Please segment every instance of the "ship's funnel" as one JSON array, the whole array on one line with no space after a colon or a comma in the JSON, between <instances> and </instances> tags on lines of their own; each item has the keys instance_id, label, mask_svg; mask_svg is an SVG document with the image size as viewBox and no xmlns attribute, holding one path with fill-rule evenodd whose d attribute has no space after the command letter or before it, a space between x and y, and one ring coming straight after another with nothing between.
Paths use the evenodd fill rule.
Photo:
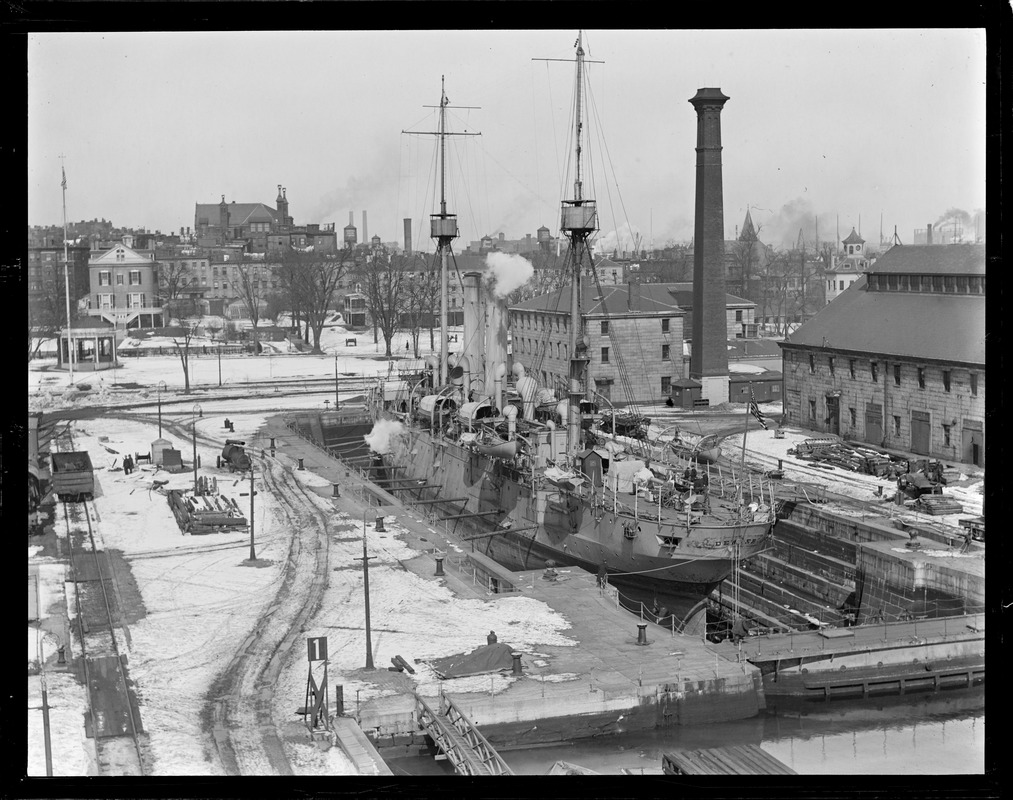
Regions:
<instances>
[{"instance_id":1,"label":"ship's funnel","mask_svg":"<svg viewBox=\"0 0 1013 800\"><path fill-rule=\"evenodd\" d=\"M564 427L568 424L569 410L569 404L567 400L563 400L556 404L556 412L560 415L561 423Z\"/></svg>"},{"instance_id":2,"label":"ship's funnel","mask_svg":"<svg viewBox=\"0 0 1013 800\"><path fill-rule=\"evenodd\" d=\"M485 380L485 362L484 358L485 342L485 315L481 290L481 274L473 271L462 274L463 306L463 352L468 358L472 375L480 377L481 382Z\"/></svg>"},{"instance_id":3,"label":"ship's funnel","mask_svg":"<svg viewBox=\"0 0 1013 800\"><path fill-rule=\"evenodd\" d=\"M486 296L485 376L487 391L494 391L495 375L498 366L507 362L507 303L505 298L490 297Z\"/></svg>"}]
</instances>

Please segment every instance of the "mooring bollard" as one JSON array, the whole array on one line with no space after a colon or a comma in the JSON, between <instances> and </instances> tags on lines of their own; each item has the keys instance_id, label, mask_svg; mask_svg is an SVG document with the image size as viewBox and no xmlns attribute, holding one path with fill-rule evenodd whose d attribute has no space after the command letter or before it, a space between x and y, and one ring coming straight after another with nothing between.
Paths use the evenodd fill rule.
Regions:
<instances>
[{"instance_id":1,"label":"mooring bollard","mask_svg":"<svg viewBox=\"0 0 1013 800\"><path fill-rule=\"evenodd\" d=\"M270 448L272 451L276 448L275 441L275 437L270 437Z\"/></svg>"},{"instance_id":2,"label":"mooring bollard","mask_svg":"<svg viewBox=\"0 0 1013 800\"><path fill-rule=\"evenodd\" d=\"M522 675L521 653L517 652L512 652L511 655L513 660L512 667L512 675Z\"/></svg>"},{"instance_id":3,"label":"mooring bollard","mask_svg":"<svg viewBox=\"0 0 1013 800\"><path fill-rule=\"evenodd\" d=\"M333 492L332 497L336 498L341 496L340 495L339 490L339 485L335 483L334 485L333 483Z\"/></svg>"},{"instance_id":4,"label":"mooring bollard","mask_svg":"<svg viewBox=\"0 0 1013 800\"><path fill-rule=\"evenodd\" d=\"M300 470L304 470L304 467L303 458L298 458L298 469Z\"/></svg>"},{"instance_id":5,"label":"mooring bollard","mask_svg":"<svg viewBox=\"0 0 1013 800\"><path fill-rule=\"evenodd\" d=\"M778 458L778 470L782 470L783 468L783 459Z\"/></svg>"},{"instance_id":6,"label":"mooring bollard","mask_svg":"<svg viewBox=\"0 0 1013 800\"><path fill-rule=\"evenodd\" d=\"M335 700L336 704L335 711L335 716L343 716L345 712L344 706L343 685L338 683L335 687Z\"/></svg>"},{"instance_id":7,"label":"mooring bollard","mask_svg":"<svg viewBox=\"0 0 1013 800\"><path fill-rule=\"evenodd\" d=\"M444 576L443 562L444 558L443 556L437 556L435 559L436 564L435 576Z\"/></svg>"},{"instance_id":8,"label":"mooring bollard","mask_svg":"<svg viewBox=\"0 0 1013 800\"><path fill-rule=\"evenodd\" d=\"M647 623L638 623L638 635L636 645L643 646L648 644L646 632L647 627Z\"/></svg>"},{"instance_id":9,"label":"mooring bollard","mask_svg":"<svg viewBox=\"0 0 1013 800\"><path fill-rule=\"evenodd\" d=\"M375 530L379 532L385 532L383 521L383 516L377 516L375 520Z\"/></svg>"},{"instance_id":10,"label":"mooring bollard","mask_svg":"<svg viewBox=\"0 0 1013 800\"><path fill-rule=\"evenodd\" d=\"M66 664L65 650L65 646L61 644L57 647L58 658L57 663L61 665Z\"/></svg>"}]
</instances>

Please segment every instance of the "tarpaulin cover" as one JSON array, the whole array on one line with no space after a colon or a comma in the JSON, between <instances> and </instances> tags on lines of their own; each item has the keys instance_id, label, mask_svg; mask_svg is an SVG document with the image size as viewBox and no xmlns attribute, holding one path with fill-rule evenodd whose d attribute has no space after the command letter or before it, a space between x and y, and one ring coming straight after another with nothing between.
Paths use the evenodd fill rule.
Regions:
<instances>
[{"instance_id":1,"label":"tarpaulin cover","mask_svg":"<svg viewBox=\"0 0 1013 800\"><path fill-rule=\"evenodd\" d=\"M502 643L495 643L479 647L470 653L453 655L429 662L441 678L448 679L499 671L505 669L511 669L513 660L511 655L513 650L509 645Z\"/></svg>"}]
</instances>

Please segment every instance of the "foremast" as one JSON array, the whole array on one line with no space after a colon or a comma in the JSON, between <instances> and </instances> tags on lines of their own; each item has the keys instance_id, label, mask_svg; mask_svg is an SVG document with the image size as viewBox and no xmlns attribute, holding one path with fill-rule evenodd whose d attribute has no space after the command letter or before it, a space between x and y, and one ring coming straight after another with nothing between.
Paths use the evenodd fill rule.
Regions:
<instances>
[{"instance_id":1,"label":"foremast","mask_svg":"<svg viewBox=\"0 0 1013 800\"><path fill-rule=\"evenodd\" d=\"M440 213L430 215L431 221L431 237L437 242L437 252L441 265L440 320L440 386L446 386L449 378L448 325L449 270L448 261L452 253L451 242L459 236L456 214L447 213L446 192L446 136L470 136L481 135L477 132L467 132L455 133L447 131L446 120L446 111L450 104L445 92L445 76L441 76L441 98L439 106L423 106L439 109L439 130L427 132L401 131L407 134L436 135L439 139L440 203ZM478 107L453 106L456 108L474 109Z\"/></svg>"}]
</instances>

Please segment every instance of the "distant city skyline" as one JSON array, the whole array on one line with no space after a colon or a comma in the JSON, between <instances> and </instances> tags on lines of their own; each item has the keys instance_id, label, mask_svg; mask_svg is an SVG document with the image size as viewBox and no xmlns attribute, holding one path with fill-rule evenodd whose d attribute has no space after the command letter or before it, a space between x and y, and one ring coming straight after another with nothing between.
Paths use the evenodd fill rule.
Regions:
<instances>
[{"instance_id":1,"label":"distant city skyline","mask_svg":"<svg viewBox=\"0 0 1013 800\"><path fill-rule=\"evenodd\" d=\"M481 132L481 136L453 137L448 148L448 210L458 214L461 244L501 232L517 240L545 225L557 236L559 199L573 189L566 177L573 66L532 59L573 59L576 31L322 31L316 32L30 33L28 45L28 224L61 224L61 153L66 171L68 221L105 217L118 226L172 233L191 226L196 203L262 202L273 207L278 184L285 186L294 222L347 224L350 211L361 234L361 211L368 211L368 235L402 242L404 217L412 217L414 246L429 248L428 217L438 203L434 137L403 135L402 131L435 131L441 76L445 76L451 131ZM730 97L722 119L725 232L731 239L748 209L763 242L788 247L803 233L828 242L854 228L873 244L896 233L909 244L915 230L956 217L965 222L965 239L973 238L973 215L985 207L985 31L954 29L693 31L590 30L583 34L588 66L592 100L586 126L587 189L600 203L599 252L687 241L693 236L695 115L688 101L700 86L716 86Z\"/></svg>"}]
</instances>

